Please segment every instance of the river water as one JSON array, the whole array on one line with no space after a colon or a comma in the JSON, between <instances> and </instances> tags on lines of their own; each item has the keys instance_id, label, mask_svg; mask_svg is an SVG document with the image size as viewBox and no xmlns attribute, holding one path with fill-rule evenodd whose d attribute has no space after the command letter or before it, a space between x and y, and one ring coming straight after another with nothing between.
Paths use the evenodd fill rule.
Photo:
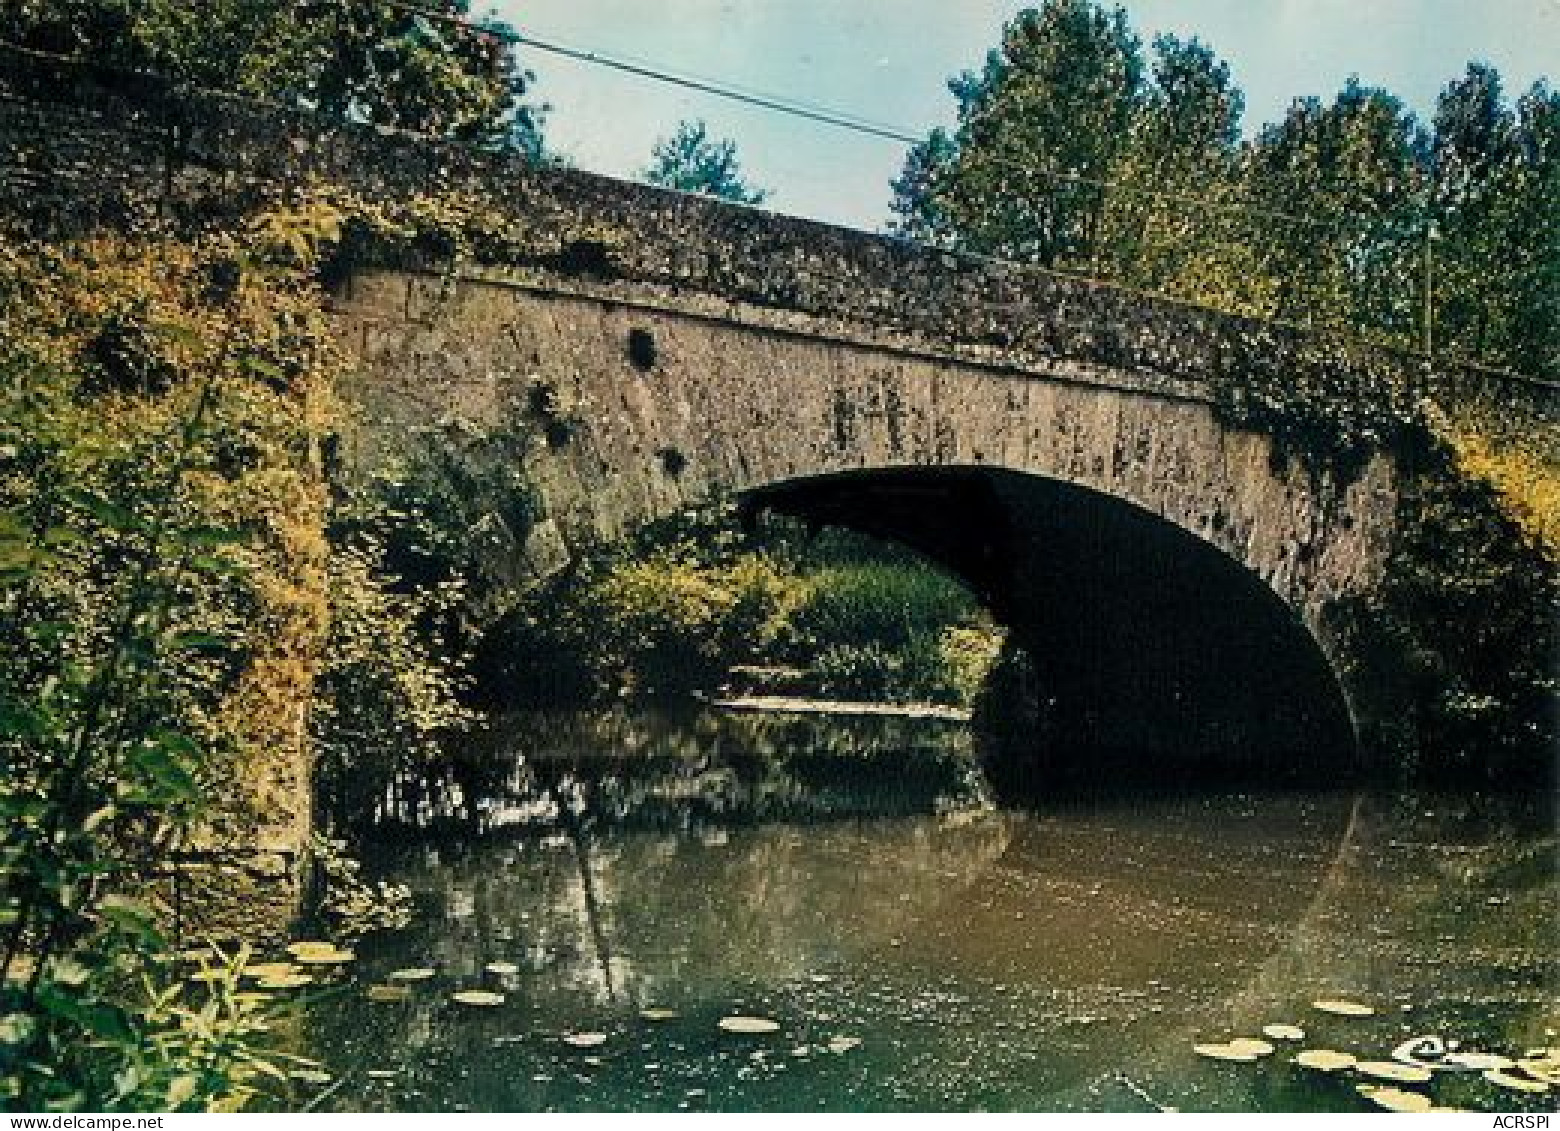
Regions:
<instances>
[{"instance_id":1,"label":"river water","mask_svg":"<svg viewBox=\"0 0 1560 1131\"><path fill-rule=\"evenodd\" d=\"M970 762L967 729L948 721L624 711L513 719L438 791L398 791L373 835L368 871L413 889L418 914L407 928L368 936L343 986L303 1007L296 1041L338 1076L322 1106L339 1110L1153 1110L1369 1110L1355 1074L1327 1075L1293 1065L1294 1049L1323 1046L1383 1060L1400 1041L1423 1034L1513 1056L1557 1041L1556 841L1553 827L1514 801L1305 792L1097 796L1015 811L992 807ZM1508 1091L1473 1074L1443 1072L1424 1088L1439 1103L1494 1110L1545 1110L1553 1098ZM1193 1044L1252 1035L1274 1022L1299 1024L1308 1036L1253 1064L1199 1058ZM364 990L401 968L434 969L403 1001L369 1001ZM1370 1017L1341 1017L1314 1009L1313 1000L1341 997L1371 1006ZM741 1035L719 1027L733 1015L775 1022L775 1032ZM503 995L502 1005L462 1006L450 994L475 987Z\"/></svg>"}]
</instances>

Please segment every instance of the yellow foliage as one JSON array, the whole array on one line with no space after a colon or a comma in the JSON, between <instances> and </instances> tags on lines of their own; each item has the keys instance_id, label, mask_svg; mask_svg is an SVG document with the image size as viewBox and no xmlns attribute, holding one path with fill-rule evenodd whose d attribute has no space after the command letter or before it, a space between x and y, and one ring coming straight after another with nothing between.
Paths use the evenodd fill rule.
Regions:
<instances>
[{"instance_id":1,"label":"yellow foliage","mask_svg":"<svg viewBox=\"0 0 1560 1131\"><path fill-rule=\"evenodd\" d=\"M314 450L322 423L321 393L340 364L325 325L317 288L301 275L236 270L230 291L214 296L211 279L238 258L236 246L224 236L198 242L102 235L69 245L0 245L0 293L26 299L0 303L0 342L20 378L0 413L0 424L49 442L74 482L101 483L103 493L132 507L152 501L172 466L182 432L211 377L211 404L172 499L181 523L244 531L246 541L220 550L239 572L196 593L187 615L229 640L244 662L215 705L192 698L187 723L234 762L209 783L224 792L212 815L225 825L297 808L297 798L278 811L271 765L307 765L301 704L308 703L326 625L324 520L327 498ZM89 580L111 570L112 546L89 546L41 582L84 619L100 604ZM18 472L0 482L0 497L9 506L23 505L49 486ZM132 374L156 374L162 383L138 387L94 378L103 365L121 365Z\"/></svg>"},{"instance_id":2,"label":"yellow foliage","mask_svg":"<svg viewBox=\"0 0 1560 1131\"><path fill-rule=\"evenodd\" d=\"M1465 474L1489 483L1498 491L1512 515L1525 531L1553 556L1560 556L1560 461L1556 457L1555 437L1551 435L1546 439L1541 432L1521 437L1497 437L1487 430L1463 424L1450 430L1449 438L1457 454L1459 466Z\"/></svg>"}]
</instances>

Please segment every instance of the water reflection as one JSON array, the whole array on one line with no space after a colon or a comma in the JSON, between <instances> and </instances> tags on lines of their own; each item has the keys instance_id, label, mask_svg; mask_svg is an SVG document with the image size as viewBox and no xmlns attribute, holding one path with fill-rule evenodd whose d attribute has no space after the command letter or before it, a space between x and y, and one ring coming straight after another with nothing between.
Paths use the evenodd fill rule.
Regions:
<instances>
[{"instance_id":1,"label":"water reflection","mask_svg":"<svg viewBox=\"0 0 1560 1131\"><path fill-rule=\"evenodd\" d=\"M704 824L890 815L950 810L985 803L985 782L973 765L970 730L964 723L926 718L734 712L689 705L521 713L500 721L472 741L458 760L430 775L404 775L385 785L375 797L345 806L352 813L365 813L380 837L394 829L452 832L462 837L498 829L554 824L562 817L623 827L694 828Z\"/></svg>"},{"instance_id":2,"label":"water reflection","mask_svg":"<svg viewBox=\"0 0 1560 1131\"><path fill-rule=\"evenodd\" d=\"M1334 1047L1383 1053L1409 1034L1434 1031L1483 1048L1556 1043L1553 832L1462 801L1402 803L1319 793L1105 801L1031 813L993 811L968 783L962 737L946 728L886 732L846 727L827 759L790 720L749 731L706 719L665 746L666 718L635 721L625 713L567 732L558 720L532 721L524 739L545 756L507 778L502 801L478 804L469 834L401 839L374 863L382 873L414 887L422 913L412 929L364 944L358 977L365 984L400 966L431 964L440 973L403 1004L370 1004L353 992L309 1012L310 1049L356 1075L333 1101L354 1108L625 1109L1081 1108L1362 1109L1353 1087L1279 1065L1212 1065L1191 1056L1191 1043L1249 1033L1269 1021L1298 1021ZM1316 1014L1307 1003L1327 992L1376 1002L1376 1017L1351 1022ZM770 1038L724 1035L715 1021L734 1012L774 1018L782 1030ZM479 985L505 992L505 1005L485 1012L451 1004L450 991ZM573 1048L560 1038L583 1029L607 1034L600 1048ZM881 753L899 753L905 773L886 772ZM641 1009L675 1009L675 1019L644 1020ZM484 972L493 961L517 965L512 976ZM689 787L715 773L721 789Z\"/></svg>"}]
</instances>

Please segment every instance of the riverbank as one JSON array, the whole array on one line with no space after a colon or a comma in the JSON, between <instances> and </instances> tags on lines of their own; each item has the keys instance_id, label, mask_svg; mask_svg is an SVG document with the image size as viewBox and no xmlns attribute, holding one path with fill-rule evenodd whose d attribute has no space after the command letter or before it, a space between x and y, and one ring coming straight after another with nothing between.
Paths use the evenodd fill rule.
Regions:
<instances>
[{"instance_id":1,"label":"riverbank","mask_svg":"<svg viewBox=\"0 0 1560 1131\"><path fill-rule=\"evenodd\" d=\"M728 711L787 714L928 719L967 724L973 715L970 709L925 703L891 703L812 699L783 696L748 695L734 698L712 698L708 700L711 706Z\"/></svg>"}]
</instances>

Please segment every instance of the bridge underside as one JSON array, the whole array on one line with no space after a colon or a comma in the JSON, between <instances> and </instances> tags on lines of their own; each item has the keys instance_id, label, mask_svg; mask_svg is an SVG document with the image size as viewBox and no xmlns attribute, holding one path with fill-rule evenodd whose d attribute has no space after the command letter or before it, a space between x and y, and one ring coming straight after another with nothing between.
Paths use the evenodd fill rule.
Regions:
<instances>
[{"instance_id":1,"label":"bridge underside","mask_svg":"<svg viewBox=\"0 0 1560 1131\"><path fill-rule=\"evenodd\" d=\"M1030 721L1006 743L998 772L1013 787L1072 779L1104 785L1119 778L1189 780L1240 777L1269 781L1329 780L1354 763L1356 746L1348 709L1327 660L1297 616L1252 572L1184 529L1119 499L1047 478L988 468L909 468L854 472L787 481L748 494L747 505L902 543L962 577L1013 632L1034 662L1038 685L1029 704L1008 703L1007 716Z\"/></svg>"}]
</instances>

